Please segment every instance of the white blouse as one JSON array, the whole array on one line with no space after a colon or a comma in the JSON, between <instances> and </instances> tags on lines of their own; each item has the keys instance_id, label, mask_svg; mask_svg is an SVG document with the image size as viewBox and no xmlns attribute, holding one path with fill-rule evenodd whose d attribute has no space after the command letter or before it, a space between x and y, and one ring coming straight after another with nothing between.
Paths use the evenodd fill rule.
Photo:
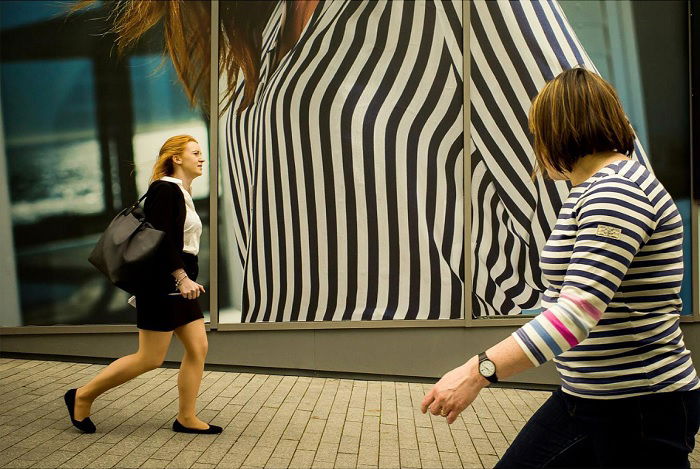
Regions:
<instances>
[{"instance_id":1,"label":"white blouse","mask_svg":"<svg viewBox=\"0 0 700 469\"><path fill-rule=\"evenodd\" d=\"M197 255L199 251L200 238L202 233L202 224L200 218L196 212L191 194L183 187L182 179L166 176L160 180L171 182L178 184L184 196L186 211L186 216L184 226L184 240L183 251L190 254Z\"/></svg>"}]
</instances>

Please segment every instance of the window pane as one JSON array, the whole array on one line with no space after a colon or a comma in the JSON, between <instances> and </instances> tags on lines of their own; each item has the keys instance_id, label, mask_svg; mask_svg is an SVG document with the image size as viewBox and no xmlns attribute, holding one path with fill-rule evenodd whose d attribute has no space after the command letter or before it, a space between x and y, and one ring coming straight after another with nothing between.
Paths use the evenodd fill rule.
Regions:
<instances>
[{"instance_id":1,"label":"window pane","mask_svg":"<svg viewBox=\"0 0 700 469\"><path fill-rule=\"evenodd\" d=\"M135 309L127 305L128 294L110 284L87 260L98 238L115 214L144 191L158 150L168 136L185 133L195 136L204 150L208 149L208 130L200 112L190 109L169 62L156 72L163 50L162 31L155 29L122 60L114 51L113 37L94 32L108 30L106 3L98 2L93 7L67 15L71 2L1 2L2 48L1 76L4 153L0 153L0 165L7 180L0 206L1 237L14 240L14 259L2 260L2 272L15 272L20 311L0 312L0 325L109 324L134 324L136 319ZM205 165L205 174L194 183L194 199L204 226L200 255L201 283L208 284L208 169ZM199 298L206 310L208 298Z\"/></svg>"}]
</instances>

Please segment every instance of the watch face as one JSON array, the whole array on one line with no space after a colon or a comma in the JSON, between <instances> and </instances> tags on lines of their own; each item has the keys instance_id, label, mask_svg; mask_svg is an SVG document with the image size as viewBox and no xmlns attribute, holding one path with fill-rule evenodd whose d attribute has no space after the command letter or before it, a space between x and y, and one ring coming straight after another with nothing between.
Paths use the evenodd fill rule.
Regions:
<instances>
[{"instance_id":1,"label":"watch face","mask_svg":"<svg viewBox=\"0 0 700 469\"><path fill-rule=\"evenodd\" d=\"M486 377L489 377L495 374L495 367L494 363L489 360L488 360L481 362L479 365L479 370L482 375Z\"/></svg>"}]
</instances>

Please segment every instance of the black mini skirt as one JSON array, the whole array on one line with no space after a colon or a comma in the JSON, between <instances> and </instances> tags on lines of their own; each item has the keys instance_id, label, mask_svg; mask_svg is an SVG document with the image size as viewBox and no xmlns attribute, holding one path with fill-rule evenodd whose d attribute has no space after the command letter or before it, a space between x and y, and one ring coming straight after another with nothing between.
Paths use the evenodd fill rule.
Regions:
<instances>
[{"instance_id":1,"label":"black mini skirt","mask_svg":"<svg viewBox=\"0 0 700 469\"><path fill-rule=\"evenodd\" d=\"M165 332L172 331L181 326L204 317L198 299L190 300L178 295L167 295L178 291L175 287L175 280L169 272L157 276L153 283L145 284L143 290L136 293L137 325L139 329ZM182 252L182 260L185 265L184 269L190 279L196 281L198 274L198 256Z\"/></svg>"}]
</instances>

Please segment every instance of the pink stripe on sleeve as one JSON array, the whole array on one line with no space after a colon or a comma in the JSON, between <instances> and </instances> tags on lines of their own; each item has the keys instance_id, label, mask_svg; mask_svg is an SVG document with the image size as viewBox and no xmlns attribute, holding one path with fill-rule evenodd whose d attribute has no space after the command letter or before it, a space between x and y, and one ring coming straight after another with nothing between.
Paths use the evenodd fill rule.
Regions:
<instances>
[{"instance_id":1,"label":"pink stripe on sleeve","mask_svg":"<svg viewBox=\"0 0 700 469\"><path fill-rule=\"evenodd\" d=\"M578 340L564 324L549 310L545 310L542 314L548 319L557 330L565 339L569 344L572 348L578 344Z\"/></svg>"},{"instance_id":2,"label":"pink stripe on sleeve","mask_svg":"<svg viewBox=\"0 0 700 469\"><path fill-rule=\"evenodd\" d=\"M585 311L597 321L599 320L602 315L602 312L596 308L587 301L583 299L571 295L565 294L561 294L560 297L564 298L572 302Z\"/></svg>"}]
</instances>

